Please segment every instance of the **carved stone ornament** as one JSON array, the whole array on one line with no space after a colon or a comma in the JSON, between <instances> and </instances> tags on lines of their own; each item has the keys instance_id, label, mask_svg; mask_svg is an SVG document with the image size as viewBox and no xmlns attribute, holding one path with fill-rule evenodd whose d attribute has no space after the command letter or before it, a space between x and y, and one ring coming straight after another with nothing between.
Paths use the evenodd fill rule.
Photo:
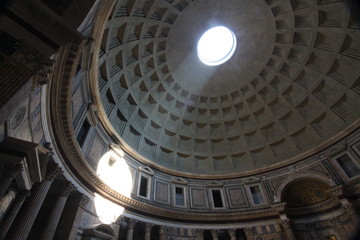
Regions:
<instances>
[{"instance_id":1,"label":"carved stone ornament","mask_svg":"<svg viewBox=\"0 0 360 240\"><path fill-rule=\"evenodd\" d=\"M15 129L18 127L19 127L23 120L26 114L26 107L22 106L24 107L19 108L13 117L11 121L10 128L14 130Z\"/></svg>"}]
</instances>

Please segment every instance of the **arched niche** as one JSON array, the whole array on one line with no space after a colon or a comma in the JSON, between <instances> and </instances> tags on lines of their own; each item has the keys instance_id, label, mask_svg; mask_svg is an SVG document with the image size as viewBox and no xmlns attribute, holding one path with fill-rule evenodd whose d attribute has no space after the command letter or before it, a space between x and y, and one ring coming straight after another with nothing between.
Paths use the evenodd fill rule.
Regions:
<instances>
[{"instance_id":1,"label":"arched niche","mask_svg":"<svg viewBox=\"0 0 360 240\"><path fill-rule=\"evenodd\" d=\"M115 235L114 231L109 225L103 224L99 224L91 226L87 229L84 230L82 236L81 240L115 240Z\"/></svg>"},{"instance_id":2,"label":"arched niche","mask_svg":"<svg viewBox=\"0 0 360 240\"><path fill-rule=\"evenodd\" d=\"M301 172L303 173L299 173L291 174L283 179L276 187L274 193L274 198L275 202L280 202L282 198L282 196L285 190L291 183L302 180L303 179L312 179L326 183L328 186L333 187L336 185L334 181L330 178L327 176L322 175L324 174L319 174L311 172Z\"/></svg>"},{"instance_id":3,"label":"arched niche","mask_svg":"<svg viewBox=\"0 0 360 240\"><path fill-rule=\"evenodd\" d=\"M291 182L286 185L282 192L281 197L282 202L287 202L287 207L292 208L307 207L324 201L330 198L330 193L329 195L328 191L331 187L326 183L320 180L312 178L305 178L301 179L297 179Z\"/></svg>"}]
</instances>

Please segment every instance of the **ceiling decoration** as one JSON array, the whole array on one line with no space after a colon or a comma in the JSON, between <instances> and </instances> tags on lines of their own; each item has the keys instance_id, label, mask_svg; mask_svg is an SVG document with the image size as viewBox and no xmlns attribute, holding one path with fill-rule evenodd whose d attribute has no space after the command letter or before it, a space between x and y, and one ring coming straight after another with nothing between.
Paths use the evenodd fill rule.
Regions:
<instances>
[{"instance_id":1,"label":"ceiling decoration","mask_svg":"<svg viewBox=\"0 0 360 240\"><path fill-rule=\"evenodd\" d=\"M258 169L282 162L321 144L359 119L360 113L360 25L346 8L343 1L325 0L229 0L225 1L209 0L152 0L148 1L138 0L129 1L118 0L105 30L99 54L99 78L98 83L104 109L117 134L131 147L140 154L156 164L174 171L208 175L226 173L239 173ZM224 25L234 31L237 39L237 48L230 61L219 66L204 66L197 57L196 48L198 39L208 29L216 25Z\"/></svg>"}]
</instances>

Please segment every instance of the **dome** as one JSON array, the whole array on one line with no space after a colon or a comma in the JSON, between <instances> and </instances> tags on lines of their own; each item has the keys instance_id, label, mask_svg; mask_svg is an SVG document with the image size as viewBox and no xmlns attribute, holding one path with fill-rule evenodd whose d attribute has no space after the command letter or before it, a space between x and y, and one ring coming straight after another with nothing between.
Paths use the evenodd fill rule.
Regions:
<instances>
[{"instance_id":1,"label":"dome","mask_svg":"<svg viewBox=\"0 0 360 240\"><path fill-rule=\"evenodd\" d=\"M357 51L353 51L357 37L353 30L358 25L340 16L348 10L340 4L322 5L303 4L298 1L229 0L225 1L209 0L188 1L184 1L118 2L111 15L104 32L99 52L98 86L105 115L104 124L123 147L146 164L184 176L235 176L282 166L296 161L323 147L340 132L352 126L359 116L358 74L351 71L358 64L351 59L358 59ZM197 44L204 31L216 26L225 26L232 30L237 42L234 54L226 63L216 66L207 66L198 59Z\"/></svg>"},{"instance_id":2,"label":"dome","mask_svg":"<svg viewBox=\"0 0 360 240\"><path fill-rule=\"evenodd\" d=\"M0 83L0 213L0 239L167 239L198 240L273 239L351 239L359 228L360 184L360 26L355 3L337 0L95 0L36 1L17 0L0 4ZM224 55L202 61L218 46ZM202 42L216 41L212 47L202 52ZM213 29L223 29L222 33L210 34Z\"/></svg>"}]
</instances>

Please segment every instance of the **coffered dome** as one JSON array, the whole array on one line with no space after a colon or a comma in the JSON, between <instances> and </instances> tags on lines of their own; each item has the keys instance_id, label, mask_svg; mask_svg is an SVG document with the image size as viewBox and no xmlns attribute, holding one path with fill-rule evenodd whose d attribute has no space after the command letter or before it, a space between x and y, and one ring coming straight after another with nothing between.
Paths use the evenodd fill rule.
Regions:
<instances>
[{"instance_id":1,"label":"coffered dome","mask_svg":"<svg viewBox=\"0 0 360 240\"><path fill-rule=\"evenodd\" d=\"M359 22L356 22L342 1L312 0L228 0L224 1L210 0L125 1L118 1L104 31L98 62L99 68L98 86L106 118L103 123L118 139L122 146L147 164L166 169L171 172L197 176L214 176L243 174L286 164L295 161L328 144L336 135L349 128L360 118L360 50ZM207 66L200 61L197 55L197 43L203 33L214 26L225 26L233 31L237 41L236 50L230 60L220 66Z\"/></svg>"}]
</instances>

